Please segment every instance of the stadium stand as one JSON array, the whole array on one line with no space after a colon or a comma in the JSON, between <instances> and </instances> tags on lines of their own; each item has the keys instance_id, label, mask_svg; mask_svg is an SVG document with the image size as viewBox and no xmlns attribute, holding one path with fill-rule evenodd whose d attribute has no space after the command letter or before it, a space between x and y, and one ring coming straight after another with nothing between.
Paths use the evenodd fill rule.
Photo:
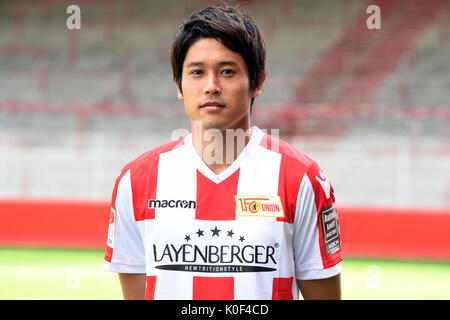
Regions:
<instances>
[{"instance_id":1,"label":"stadium stand","mask_svg":"<svg viewBox=\"0 0 450 320\"><path fill-rule=\"evenodd\" d=\"M272 128L280 130L280 135L319 162L337 190L337 201L347 205L418 207L450 207L450 95L449 31L450 3L442 0L416 1L399 0L385 1L334 0L318 1L278 0L241 2L239 7L253 15L262 28L267 44L267 81L254 109L253 122L270 133ZM178 24L192 12L213 1L133 1L117 0L75 1L81 7L81 30L66 29L67 8L71 0L0 1L0 194L1 198L67 198L105 200L109 198L116 173L131 159L151 148L171 139L174 128L190 128L181 103L177 99L171 76L169 57L170 45ZM379 4L382 13L380 30L367 30L368 4Z\"/></svg>"}]
</instances>

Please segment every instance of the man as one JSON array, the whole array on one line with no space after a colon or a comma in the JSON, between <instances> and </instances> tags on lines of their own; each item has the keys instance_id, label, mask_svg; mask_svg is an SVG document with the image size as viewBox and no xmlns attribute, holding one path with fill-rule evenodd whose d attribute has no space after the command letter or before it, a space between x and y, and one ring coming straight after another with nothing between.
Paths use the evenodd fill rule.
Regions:
<instances>
[{"instance_id":1,"label":"man","mask_svg":"<svg viewBox=\"0 0 450 320\"><path fill-rule=\"evenodd\" d=\"M300 291L304 299L340 299L341 253L337 213L334 204L334 192L329 182L315 162L291 146L264 133L256 127L250 127L250 114L254 99L260 95L265 77L265 52L263 39L253 19L234 8L226 6L213 6L192 15L190 20L181 26L172 46L172 67L179 100L184 101L185 110L191 121L192 133L148 152L129 163L119 175L113 190L105 269L119 273L124 299L297 299Z\"/></svg>"}]
</instances>

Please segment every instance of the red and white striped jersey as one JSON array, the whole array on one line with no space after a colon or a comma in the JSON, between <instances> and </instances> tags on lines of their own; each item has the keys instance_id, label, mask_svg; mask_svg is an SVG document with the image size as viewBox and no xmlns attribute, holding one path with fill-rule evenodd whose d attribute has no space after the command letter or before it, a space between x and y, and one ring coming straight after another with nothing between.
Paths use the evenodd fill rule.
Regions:
<instances>
[{"instance_id":1,"label":"red and white striped jersey","mask_svg":"<svg viewBox=\"0 0 450 320\"><path fill-rule=\"evenodd\" d=\"M338 217L334 203L334 192L328 180L315 162L288 144L266 134L256 127L252 127L252 135L247 145L234 162L222 173L216 174L211 171L194 149L191 134L147 152L129 163L118 176L113 191L105 263L105 270L122 273L146 273L146 299L298 299L299 294L296 279L317 279L331 277L341 272L342 262Z\"/></svg>"}]
</instances>

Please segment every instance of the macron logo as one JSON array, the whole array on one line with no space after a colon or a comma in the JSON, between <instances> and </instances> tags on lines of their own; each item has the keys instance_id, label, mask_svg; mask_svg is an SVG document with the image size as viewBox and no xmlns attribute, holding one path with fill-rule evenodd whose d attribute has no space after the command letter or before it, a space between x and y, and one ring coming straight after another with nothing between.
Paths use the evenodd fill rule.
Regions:
<instances>
[{"instance_id":1,"label":"macron logo","mask_svg":"<svg viewBox=\"0 0 450 320\"><path fill-rule=\"evenodd\" d=\"M320 178L316 176L315 178L321 185L323 189L326 196L326 200L330 198L330 191L331 187L329 182L328 180L322 171L319 171L320 177Z\"/></svg>"},{"instance_id":2,"label":"macron logo","mask_svg":"<svg viewBox=\"0 0 450 320\"><path fill-rule=\"evenodd\" d=\"M192 200L163 200L149 199L148 202L148 207L149 209L158 208L181 208L196 209L196 201Z\"/></svg>"}]
</instances>

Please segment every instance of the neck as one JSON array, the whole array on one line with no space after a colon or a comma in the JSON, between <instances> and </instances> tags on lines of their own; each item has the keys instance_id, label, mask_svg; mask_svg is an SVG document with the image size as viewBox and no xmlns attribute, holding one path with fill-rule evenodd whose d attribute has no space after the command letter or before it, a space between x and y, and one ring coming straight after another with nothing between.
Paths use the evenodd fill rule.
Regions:
<instances>
[{"instance_id":1,"label":"neck","mask_svg":"<svg viewBox=\"0 0 450 320\"><path fill-rule=\"evenodd\" d=\"M251 135L251 130L248 125L241 128L234 129L229 128L221 130L213 128L206 128L194 123L192 125L192 140L194 148L206 165L216 174L220 174L234 162L249 142Z\"/></svg>"}]
</instances>

